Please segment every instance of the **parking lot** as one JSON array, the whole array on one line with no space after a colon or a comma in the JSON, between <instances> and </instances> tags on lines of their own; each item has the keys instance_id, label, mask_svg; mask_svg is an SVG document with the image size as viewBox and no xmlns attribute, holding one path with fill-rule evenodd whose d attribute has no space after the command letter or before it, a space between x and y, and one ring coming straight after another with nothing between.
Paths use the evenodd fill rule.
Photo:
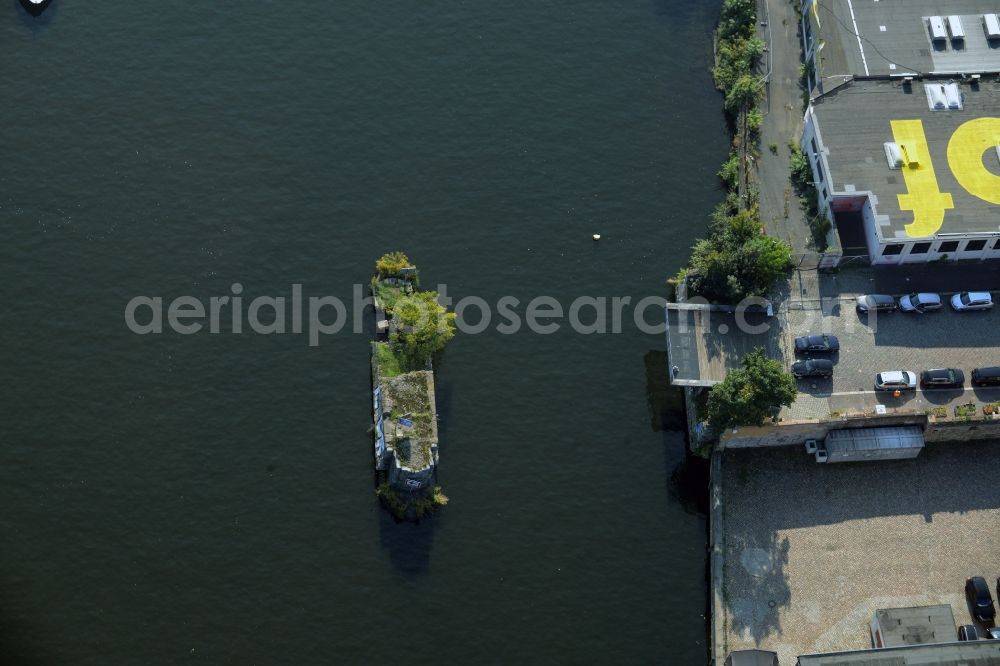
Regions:
<instances>
[{"instance_id":1,"label":"parking lot","mask_svg":"<svg viewBox=\"0 0 1000 666\"><path fill-rule=\"evenodd\" d=\"M826 379L804 379L799 381L800 396L794 405L783 412L785 418L820 418L833 414L872 412L879 404L889 412L904 410L929 411L943 406L951 417L955 405L973 402L978 406L1000 400L1000 389L970 387L973 368L1000 364L1000 309L956 313L946 304L940 311L924 314L902 312L859 314L855 311L855 299L861 292L852 290L817 299L788 299L782 312L782 358L789 362L795 359L794 337L824 333L837 335L842 351L829 357L835 364L833 377ZM937 389L905 391L897 398L890 393L874 391L875 374L882 371L907 370L917 373L934 368L959 368L965 373L965 389Z\"/></svg>"},{"instance_id":2,"label":"parking lot","mask_svg":"<svg viewBox=\"0 0 1000 666\"><path fill-rule=\"evenodd\" d=\"M792 664L798 654L870 647L868 624L875 609L946 603L952 606L957 624L972 623L963 592L965 578L983 574L994 590L1000 567L1000 445L991 443L930 444L915 460L818 465L798 447L725 451L722 468L723 542L725 557L723 588L725 651L758 647L778 652L782 664Z\"/></svg>"}]
</instances>

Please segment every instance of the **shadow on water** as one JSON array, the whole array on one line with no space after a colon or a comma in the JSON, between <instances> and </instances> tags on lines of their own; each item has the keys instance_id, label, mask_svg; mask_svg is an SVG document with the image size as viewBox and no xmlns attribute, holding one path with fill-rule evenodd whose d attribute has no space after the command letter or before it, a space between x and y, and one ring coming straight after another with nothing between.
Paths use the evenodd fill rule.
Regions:
<instances>
[{"instance_id":1,"label":"shadow on water","mask_svg":"<svg viewBox=\"0 0 1000 666\"><path fill-rule=\"evenodd\" d=\"M654 432L661 432L664 451L665 476L668 495L683 511L704 520L706 543L708 538L708 516L710 500L710 465L708 461L691 453L687 438L687 425L683 388L672 386L669 381L667 353L661 350L651 350L645 354L647 401L651 427ZM703 611L705 622L703 629L706 649L710 644L710 598L708 592L710 573L710 561L706 547L704 560L705 604ZM706 650L706 659L710 659L710 653Z\"/></svg>"},{"instance_id":2,"label":"shadow on water","mask_svg":"<svg viewBox=\"0 0 1000 666\"><path fill-rule=\"evenodd\" d=\"M19 17L23 25L36 32L40 31L48 27L55 19L58 12L58 3L55 3L50 0L36 7L26 0L14 0L15 10Z\"/></svg>"},{"instance_id":3,"label":"shadow on water","mask_svg":"<svg viewBox=\"0 0 1000 666\"><path fill-rule=\"evenodd\" d=\"M644 355L646 374L647 400L651 428L655 432L662 432L665 451L665 462L670 496L677 501L687 513L707 516L708 509L709 465L707 461L690 453L686 438L686 424L683 389L670 384L668 376L666 351L652 350ZM682 447L682 454L677 452L676 447Z\"/></svg>"},{"instance_id":4,"label":"shadow on water","mask_svg":"<svg viewBox=\"0 0 1000 666\"><path fill-rule=\"evenodd\" d=\"M683 389L671 385L668 377L666 352L661 350L651 350L645 354L647 404L650 416L650 424L653 432L669 431L684 432L686 428Z\"/></svg>"},{"instance_id":5,"label":"shadow on water","mask_svg":"<svg viewBox=\"0 0 1000 666\"><path fill-rule=\"evenodd\" d=\"M427 574L433 541L435 516L427 517L417 522L399 522L387 511L382 508L379 512L379 530L381 546L388 552L392 564L400 574L409 578Z\"/></svg>"}]
</instances>

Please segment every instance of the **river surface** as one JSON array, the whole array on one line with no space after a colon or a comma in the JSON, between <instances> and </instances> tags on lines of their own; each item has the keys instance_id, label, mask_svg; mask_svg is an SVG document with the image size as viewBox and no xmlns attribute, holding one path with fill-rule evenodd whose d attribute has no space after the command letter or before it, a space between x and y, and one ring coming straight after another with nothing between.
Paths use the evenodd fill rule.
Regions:
<instances>
[{"instance_id":1,"label":"river surface","mask_svg":"<svg viewBox=\"0 0 1000 666\"><path fill-rule=\"evenodd\" d=\"M447 284L449 295L520 299L549 295L567 306L578 296L662 296L721 195L714 175L728 149L719 96L709 82L711 34L719 3L671 0L378 3L371 1L203 3L57 1L37 20L10 0L0 6L0 268L0 414L0 662L6 664L659 663L706 663L704 469L686 460L675 404L664 386L664 338L637 330L628 308L621 334L580 335L564 324L554 335L485 333L456 336L438 367L442 484L451 504L421 524L395 524L373 497L367 336L345 330L310 347L306 334L208 333L135 335L125 325L124 306L135 296L211 298L242 284L244 298L289 296L294 283L308 295L349 297L383 251L403 248L420 267L424 286Z\"/></svg>"}]
</instances>

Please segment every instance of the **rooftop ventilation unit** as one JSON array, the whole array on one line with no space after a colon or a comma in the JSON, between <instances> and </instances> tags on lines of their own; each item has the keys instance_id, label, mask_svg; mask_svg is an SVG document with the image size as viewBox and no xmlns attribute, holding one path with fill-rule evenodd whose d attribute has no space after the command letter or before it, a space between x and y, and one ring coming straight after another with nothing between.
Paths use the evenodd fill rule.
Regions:
<instances>
[{"instance_id":1,"label":"rooftop ventilation unit","mask_svg":"<svg viewBox=\"0 0 1000 666\"><path fill-rule=\"evenodd\" d=\"M960 16L956 15L950 15L947 17L948 25L953 40L965 40L965 35L961 21Z\"/></svg>"},{"instance_id":2,"label":"rooftop ventilation unit","mask_svg":"<svg viewBox=\"0 0 1000 666\"><path fill-rule=\"evenodd\" d=\"M946 98L948 108L954 110L961 109L962 107L961 94L957 83L950 83L943 86L945 98Z\"/></svg>"},{"instance_id":3,"label":"rooftop ventilation unit","mask_svg":"<svg viewBox=\"0 0 1000 666\"><path fill-rule=\"evenodd\" d=\"M1000 19L997 14L993 13L983 15L986 33L988 39L1000 39Z\"/></svg>"},{"instance_id":4,"label":"rooftop ventilation unit","mask_svg":"<svg viewBox=\"0 0 1000 666\"><path fill-rule=\"evenodd\" d=\"M932 110L943 110L947 108L947 99L945 95L943 86L938 83L925 84L925 90L927 95L929 106Z\"/></svg>"},{"instance_id":5,"label":"rooftop ventilation unit","mask_svg":"<svg viewBox=\"0 0 1000 666\"><path fill-rule=\"evenodd\" d=\"M945 28L944 19L940 16L931 16L929 19L930 32L933 40L947 40L947 33Z\"/></svg>"},{"instance_id":6,"label":"rooftop ventilation unit","mask_svg":"<svg viewBox=\"0 0 1000 666\"><path fill-rule=\"evenodd\" d=\"M885 153L889 168L892 169L900 169L903 164L903 160L901 148L898 144L891 142L887 142L883 144Z\"/></svg>"}]
</instances>

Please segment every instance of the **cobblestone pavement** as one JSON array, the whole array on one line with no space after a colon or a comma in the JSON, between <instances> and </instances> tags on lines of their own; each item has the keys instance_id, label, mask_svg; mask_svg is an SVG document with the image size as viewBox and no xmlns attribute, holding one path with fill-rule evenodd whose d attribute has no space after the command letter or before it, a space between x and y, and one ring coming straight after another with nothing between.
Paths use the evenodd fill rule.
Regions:
<instances>
[{"instance_id":1,"label":"cobblestone pavement","mask_svg":"<svg viewBox=\"0 0 1000 666\"><path fill-rule=\"evenodd\" d=\"M942 407L953 417L955 405L974 402L978 412L983 404L1000 400L1000 389L972 389L969 380L973 368L1000 364L1000 308L982 312L957 313L946 304L940 311L923 315L899 312L865 316L859 315L854 307L857 295L874 291L879 275L872 270L854 270L836 274L796 273L790 285L790 293L782 306L783 358L790 361L794 358L794 338L800 335L826 333L836 335L840 340L841 352L830 358L836 363L832 379L799 381L800 395L795 404L783 410L782 417L790 419L821 418L836 413L873 412L879 404L889 413L896 411L930 411ZM905 392L898 398L873 390L875 373L887 370L909 370L917 373L931 368L960 368L966 373L966 389ZM886 287L908 287L903 278ZM948 291L940 291L946 300Z\"/></svg>"},{"instance_id":2,"label":"cobblestone pavement","mask_svg":"<svg viewBox=\"0 0 1000 666\"><path fill-rule=\"evenodd\" d=\"M818 465L798 447L725 451L722 469L723 528L725 558L723 592L725 651L758 647L778 652L781 664L793 664L798 654L870 647L868 624L876 608L950 603L958 625L972 622L963 594L964 580L971 575L984 575L993 584L1000 570L1000 444L988 443L931 444L916 460Z\"/></svg>"}]
</instances>

